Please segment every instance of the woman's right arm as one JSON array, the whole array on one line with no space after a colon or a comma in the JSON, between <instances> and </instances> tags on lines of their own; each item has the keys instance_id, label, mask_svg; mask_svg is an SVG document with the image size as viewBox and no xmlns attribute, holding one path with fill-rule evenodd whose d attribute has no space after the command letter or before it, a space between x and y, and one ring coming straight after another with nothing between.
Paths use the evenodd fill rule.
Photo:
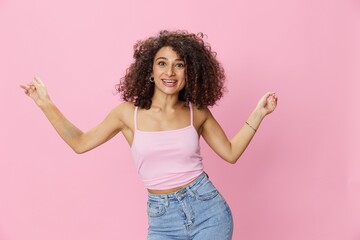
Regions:
<instances>
[{"instance_id":1,"label":"woman's right arm","mask_svg":"<svg viewBox=\"0 0 360 240\"><path fill-rule=\"evenodd\" d=\"M77 153L84 153L104 143L110 139L123 129L125 125L121 119L122 119L124 104L122 104L114 108L100 124L85 133L83 132L69 121L60 111L51 100L48 94L45 86L40 79L35 77L31 83L27 85L21 85L27 95L32 98L37 105L38 105L50 122L62 139Z\"/></svg>"}]
</instances>

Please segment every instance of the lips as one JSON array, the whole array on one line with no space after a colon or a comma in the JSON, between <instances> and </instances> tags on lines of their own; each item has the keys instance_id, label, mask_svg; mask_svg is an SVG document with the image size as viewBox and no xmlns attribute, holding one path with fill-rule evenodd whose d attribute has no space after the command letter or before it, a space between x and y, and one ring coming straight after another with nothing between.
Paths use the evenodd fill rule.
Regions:
<instances>
[{"instance_id":1,"label":"lips","mask_svg":"<svg viewBox=\"0 0 360 240\"><path fill-rule=\"evenodd\" d=\"M162 83L167 87L173 87L177 85L177 80L171 79L162 79Z\"/></svg>"}]
</instances>

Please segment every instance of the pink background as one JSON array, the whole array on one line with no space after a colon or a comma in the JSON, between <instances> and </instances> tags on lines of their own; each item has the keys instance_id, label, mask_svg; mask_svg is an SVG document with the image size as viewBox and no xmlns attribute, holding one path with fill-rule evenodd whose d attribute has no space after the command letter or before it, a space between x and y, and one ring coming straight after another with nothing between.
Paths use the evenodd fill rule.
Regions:
<instances>
[{"instance_id":1,"label":"pink background","mask_svg":"<svg viewBox=\"0 0 360 240\"><path fill-rule=\"evenodd\" d=\"M212 111L230 138L240 128L262 94L270 90L276 91L279 97L278 110L265 120L249 148L236 165L228 165L218 157L202 142L205 168L232 208L235 222L234 240L360 240L360 154L358 149L360 132L359 98L360 62L360 2L353 0L282 0L166 1L162 0L146 1L92 1L0 0L0 77L1 81L0 168L0 240L54 240L145 239L147 229L146 192L137 176L127 143L120 134L105 145L83 155L76 155L60 139L37 107L23 93L17 85L31 81L34 75L38 75L46 84L53 100L68 118L85 131L101 121L110 110L119 103L119 95L114 95L114 87L132 60L132 46L136 41L157 33L160 29L186 29L192 32L204 32L226 70L228 93Z\"/></svg>"}]
</instances>

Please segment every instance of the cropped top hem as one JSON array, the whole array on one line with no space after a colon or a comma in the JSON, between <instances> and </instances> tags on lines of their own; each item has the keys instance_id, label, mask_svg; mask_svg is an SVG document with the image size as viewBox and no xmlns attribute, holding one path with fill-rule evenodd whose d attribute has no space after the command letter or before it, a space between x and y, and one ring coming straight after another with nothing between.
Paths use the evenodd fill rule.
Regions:
<instances>
[{"instance_id":1,"label":"cropped top hem","mask_svg":"<svg viewBox=\"0 0 360 240\"><path fill-rule=\"evenodd\" d=\"M203 168L199 171L194 171L190 176L189 172L187 173L186 174L186 175L189 179L177 182L176 184L170 184L170 183L158 185L145 185L147 184L143 181L145 188L152 190L166 190L176 188L183 186L184 186L190 183L204 172Z\"/></svg>"}]
</instances>

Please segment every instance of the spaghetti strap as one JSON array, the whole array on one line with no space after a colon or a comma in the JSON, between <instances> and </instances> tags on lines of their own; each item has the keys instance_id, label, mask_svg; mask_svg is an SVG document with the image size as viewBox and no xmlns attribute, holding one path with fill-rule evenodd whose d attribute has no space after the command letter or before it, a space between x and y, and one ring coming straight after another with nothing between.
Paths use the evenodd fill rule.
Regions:
<instances>
[{"instance_id":1,"label":"spaghetti strap","mask_svg":"<svg viewBox=\"0 0 360 240\"><path fill-rule=\"evenodd\" d=\"M138 108L136 105L134 112L134 129L136 132L137 128L137 114Z\"/></svg>"},{"instance_id":2,"label":"spaghetti strap","mask_svg":"<svg viewBox=\"0 0 360 240\"><path fill-rule=\"evenodd\" d=\"M189 102L190 114L190 123L192 127L193 125L193 113L192 104L193 103Z\"/></svg>"}]
</instances>

